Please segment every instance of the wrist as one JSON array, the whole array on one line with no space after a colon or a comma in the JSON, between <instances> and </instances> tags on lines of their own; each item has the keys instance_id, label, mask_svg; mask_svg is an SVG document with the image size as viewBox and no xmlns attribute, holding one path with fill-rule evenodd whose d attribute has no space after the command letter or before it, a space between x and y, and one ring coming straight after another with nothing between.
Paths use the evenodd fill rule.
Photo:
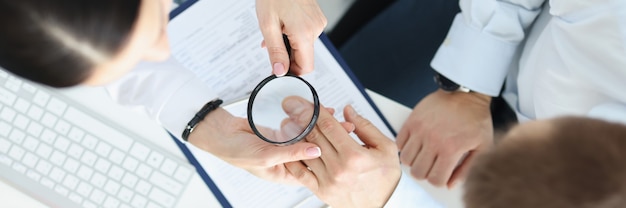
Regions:
<instances>
[{"instance_id":1,"label":"wrist","mask_svg":"<svg viewBox=\"0 0 626 208\"><path fill-rule=\"evenodd\" d=\"M229 112L222 108L218 107L207 115L205 118L198 123L193 132L191 132L188 138L188 142L201 149L207 151L209 150L209 144L208 140L218 138L220 134L227 126L228 121L233 117Z\"/></svg>"}]
</instances>

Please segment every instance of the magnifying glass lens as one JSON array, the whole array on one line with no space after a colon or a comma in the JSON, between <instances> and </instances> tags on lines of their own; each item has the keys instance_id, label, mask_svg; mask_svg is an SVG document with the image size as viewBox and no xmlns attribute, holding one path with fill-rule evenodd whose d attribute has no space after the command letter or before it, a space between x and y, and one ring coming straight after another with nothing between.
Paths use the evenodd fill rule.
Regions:
<instances>
[{"instance_id":1,"label":"magnifying glass lens","mask_svg":"<svg viewBox=\"0 0 626 208\"><path fill-rule=\"evenodd\" d=\"M261 139L274 144L285 145L294 143L304 138L310 131L313 127L319 111L319 104L316 93L310 85L300 77L292 76L286 76L280 77L270 76L258 85L251 96L248 105L248 119L252 128ZM292 107L287 109L297 109L290 112L286 112L284 107L285 103L285 99L292 96L297 96L305 99L310 102L296 108Z\"/></svg>"}]
</instances>

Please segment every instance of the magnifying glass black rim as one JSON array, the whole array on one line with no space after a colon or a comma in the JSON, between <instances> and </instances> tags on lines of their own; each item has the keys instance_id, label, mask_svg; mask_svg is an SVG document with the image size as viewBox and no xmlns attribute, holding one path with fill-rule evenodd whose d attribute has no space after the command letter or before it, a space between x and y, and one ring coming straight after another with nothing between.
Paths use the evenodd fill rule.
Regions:
<instances>
[{"instance_id":1,"label":"magnifying glass black rim","mask_svg":"<svg viewBox=\"0 0 626 208\"><path fill-rule=\"evenodd\" d=\"M294 77L304 82L308 86L311 91L313 95L313 99L314 111L311 120L305 129L297 136L287 141L279 142L271 140L262 135L260 131L256 127L253 121L252 111L252 107L257 94L268 82L279 77L275 75L271 75L263 80L255 87L250 96L247 109L247 118L250 125L254 133L263 140L269 143L280 145L289 145L297 142L301 140L309 134L314 127L319 115L319 108L320 110L319 99L317 93L310 83L298 76L289 73L283 76Z\"/></svg>"}]
</instances>

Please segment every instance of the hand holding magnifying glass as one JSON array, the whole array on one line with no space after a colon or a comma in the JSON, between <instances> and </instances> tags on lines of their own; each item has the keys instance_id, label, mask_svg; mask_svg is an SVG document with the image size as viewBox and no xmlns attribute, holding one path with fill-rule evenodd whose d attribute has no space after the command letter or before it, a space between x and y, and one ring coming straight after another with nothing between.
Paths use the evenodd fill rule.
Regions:
<instances>
[{"instance_id":1,"label":"hand holding magnifying glass","mask_svg":"<svg viewBox=\"0 0 626 208\"><path fill-rule=\"evenodd\" d=\"M252 92L248 101L247 118L250 125L255 134L265 141L278 145L288 145L299 141L306 137L314 127L318 117L320 107L318 95L312 85L302 78L287 72L286 76L280 76L272 75L266 78L258 84ZM297 122L295 118L291 118L283 111L283 101L289 96L299 96L311 102L313 106L314 110L305 112L303 116L310 117L310 121L306 126L301 122ZM283 36L288 53L291 58L291 49L287 37Z\"/></svg>"}]
</instances>

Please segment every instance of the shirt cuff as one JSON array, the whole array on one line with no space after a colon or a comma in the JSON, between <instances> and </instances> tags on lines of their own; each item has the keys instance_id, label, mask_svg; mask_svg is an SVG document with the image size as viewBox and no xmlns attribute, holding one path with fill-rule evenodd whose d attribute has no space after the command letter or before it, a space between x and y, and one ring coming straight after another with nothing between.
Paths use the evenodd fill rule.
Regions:
<instances>
[{"instance_id":1,"label":"shirt cuff","mask_svg":"<svg viewBox=\"0 0 626 208\"><path fill-rule=\"evenodd\" d=\"M387 202L384 207L394 208L399 207L410 207L439 208L443 206L438 203L423 189L411 178L407 175L403 171L399 182L390 198Z\"/></svg>"},{"instance_id":2,"label":"shirt cuff","mask_svg":"<svg viewBox=\"0 0 626 208\"><path fill-rule=\"evenodd\" d=\"M446 38L435 55L430 65L439 73L458 84L466 87L474 91L482 93L491 96L498 96L501 88L516 52L519 42L508 42L474 28L467 24L460 13L455 18Z\"/></svg>"},{"instance_id":3,"label":"shirt cuff","mask_svg":"<svg viewBox=\"0 0 626 208\"><path fill-rule=\"evenodd\" d=\"M168 131L176 137L182 140L181 135L186 125L199 110L208 102L218 97L217 94L210 90L208 86L203 82L193 73L185 68L172 57L169 60L157 63L151 63L147 62L141 63L133 70L119 80L106 86L109 95L120 104L130 107L143 112L151 118L159 123Z\"/></svg>"}]
</instances>

